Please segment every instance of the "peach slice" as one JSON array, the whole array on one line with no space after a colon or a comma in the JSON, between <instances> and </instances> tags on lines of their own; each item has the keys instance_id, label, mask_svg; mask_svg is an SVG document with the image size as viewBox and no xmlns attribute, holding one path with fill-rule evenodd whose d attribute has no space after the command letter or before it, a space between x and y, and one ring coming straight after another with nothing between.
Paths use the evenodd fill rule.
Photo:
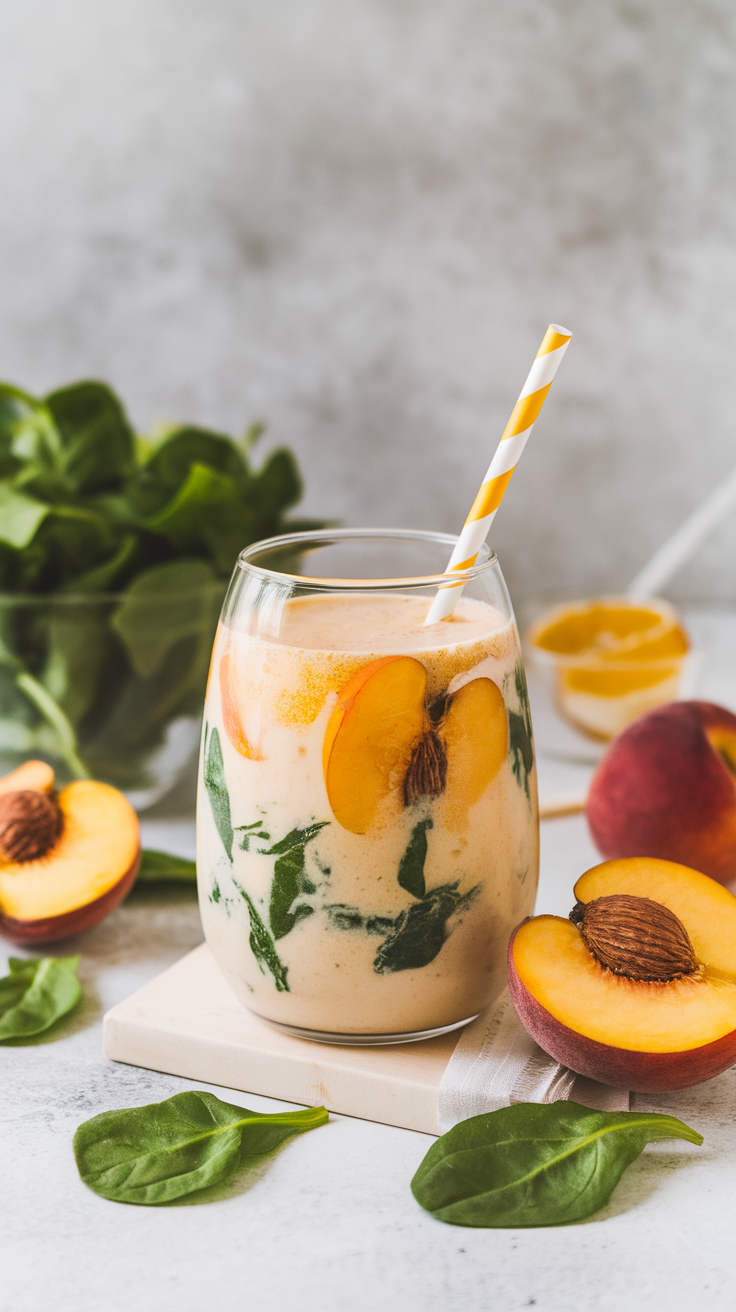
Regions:
<instances>
[{"instance_id":1,"label":"peach slice","mask_svg":"<svg viewBox=\"0 0 736 1312\"><path fill-rule=\"evenodd\" d=\"M526 1029L545 1051L577 1073L616 1086L646 1093L685 1088L711 1078L736 1062L736 898L714 880L685 866L653 858L630 858L606 862L586 872L575 885L577 920L609 908L613 916L622 916L621 907L634 908L634 918L610 938L615 969L601 964L601 950L595 955L577 924L548 914L524 921L515 931L508 949L509 987L517 1011ZM677 966L677 940L666 938L673 923L683 932L691 957ZM675 967L651 966L652 951L660 962L664 947L674 952ZM635 964L648 958L649 975Z\"/></svg>"},{"instance_id":2,"label":"peach slice","mask_svg":"<svg viewBox=\"0 0 736 1312\"><path fill-rule=\"evenodd\" d=\"M466 683L451 698L441 731L447 754L447 778L446 789L448 798L462 799L465 811L478 800L503 765L508 753L508 721L503 697L497 685L490 678L482 677Z\"/></svg>"},{"instance_id":3,"label":"peach slice","mask_svg":"<svg viewBox=\"0 0 736 1312\"><path fill-rule=\"evenodd\" d=\"M71 783L60 792L57 800L62 822L60 835L45 855L33 860L0 862L0 930L17 941L30 944L53 942L97 923L124 898L135 879L140 859L139 819L124 795L107 784L86 780ZM16 796L23 797L23 791L15 789Z\"/></svg>"},{"instance_id":4,"label":"peach slice","mask_svg":"<svg viewBox=\"0 0 736 1312\"><path fill-rule=\"evenodd\" d=\"M230 653L226 651L221 658L219 666L219 679L223 722L228 738L237 751L246 758L256 760L262 759L259 754L253 747L246 736L238 707L239 697L237 674Z\"/></svg>"},{"instance_id":5,"label":"peach slice","mask_svg":"<svg viewBox=\"0 0 736 1312\"><path fill-rule=\"evenodd\" d=\"M380 804L392 792L401 790L405 806L423 797L436 798L446 793L444 821L458 828L506 760L508 749L508 725L505 705L499 688L488 678L475 678L447 698L441 718L432 718L426 706L427 675L423 665L411 656L390 656L360 668L343 687L327 726L323 748L323 765L327 793L337 821L352 832L363 833L375 822Z\"/></svg>"},{"instance_id":6,"label":"peach slice","mask_svg":"<svg viewBox=\"0 0 736 1312\"><path fill-rule=\"evenodd\" d=\"M407 656L388 656L359 669L342 688L327 725L323 746L323 769L329 801L336 819L345 828L354 833L365 833L375 821L380 805L391 792L400 787L408 769L413 750L421 738L425 720L426 671L419 661Z\"/></svg>"},{"instance_id":7,"label":"peach slice","mask_svg":"<svg viewBox=\"0 0 736 1312\"><path fill-rule=\"evenodd\" d=\"M0 794L24 790L42 793L50 793L54 785L54 772L51 766L41 760L29 760L13 771L0 779Z\"/></svg>"}]
</instances>

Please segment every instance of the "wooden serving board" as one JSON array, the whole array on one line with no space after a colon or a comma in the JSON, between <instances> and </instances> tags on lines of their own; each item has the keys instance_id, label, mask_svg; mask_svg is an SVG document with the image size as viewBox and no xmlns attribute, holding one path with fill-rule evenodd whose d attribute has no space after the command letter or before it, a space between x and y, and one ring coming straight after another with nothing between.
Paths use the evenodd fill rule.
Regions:
<instances>
[{"instance_id":1,"label":"wooden serving board","mask_svg":"<svg viewBox=\"0 0 736 1312\"><path fill-rule=\"evenodd\" d=\"M104 1019L104 1054L111 1059L217 1085L307 1105L324 1105L331 1111L436 1135L440 1133L437 1123L437 1089L462 1030L421 1042L381 1047L346 1047L321 1044L290 1036L255 1016L238 1002L205 943L111 1010Z\"/></svg>"}]
</instances>

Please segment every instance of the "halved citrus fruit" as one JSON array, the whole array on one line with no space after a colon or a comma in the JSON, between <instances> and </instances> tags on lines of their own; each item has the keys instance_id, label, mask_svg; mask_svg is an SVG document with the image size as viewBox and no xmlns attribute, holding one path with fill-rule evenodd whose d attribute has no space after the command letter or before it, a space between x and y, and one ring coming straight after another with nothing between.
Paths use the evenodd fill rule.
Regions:
<instances>
[{"instance_id":1,"label":"halved citrus fruit","mask_svg":"<svg viewBox=\"0 0 736 1312\"><path fill-rule=\"evenodd\" d=\"M685 661L691 645L674 608L657 599L642 601L614 596L563 606L541 618L527 636L533 656L555 672L557 700L563 713L578 727L597 738L610 739L647 711L678 696Z\"/></svg>"}]
</instances>

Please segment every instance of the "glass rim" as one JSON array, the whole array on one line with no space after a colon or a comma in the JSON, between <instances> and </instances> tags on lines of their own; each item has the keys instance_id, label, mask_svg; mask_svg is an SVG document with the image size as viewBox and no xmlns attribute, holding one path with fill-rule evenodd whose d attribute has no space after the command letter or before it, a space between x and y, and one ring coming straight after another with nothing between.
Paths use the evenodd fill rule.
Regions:
<instances>
[{"instance_id":1,"label":"glass rim","mask_svg":"<svg viewBox=\"0 0 736 1312\"><path fill-rule=\"evenodd\" d=\"M0 609L13 605L29 607L33 606L74 605L108 603L118 605L131 598L129 589L116 592L92 592L76 593L54 592L20 593L0 592ZM154 604L159 605L166 599L199 596L212 591L223 593L227 590L227 579L221 578L192 588L176 589L149 595L136 595L133 599L136 605Z\"/></svg>"},{"instance_id":2,"label":"glass rim","mask_svg":"<svg viewBox=\"0 0 736 1312\"><path fill-rule=\"evenodd\" d=\"M299 586L308 586L313 590L333 591L337 588L353 591L389 589L399 587L438 587L447 583L448 577L465 584L498 564L498 558L492 547L485 543L479 549L477 562L465 569L426 575L400 576L385 578L316 577L285 572L255 564L250 557L268 549L292 546L305 546L310 544L386 539L420 542L447 547L449 556L459 540L458 536L426 530L379 528L334 528L299 532L274 536L249 545L238 556L235 568L264 579Z\"/></svg>"}]
</instances>

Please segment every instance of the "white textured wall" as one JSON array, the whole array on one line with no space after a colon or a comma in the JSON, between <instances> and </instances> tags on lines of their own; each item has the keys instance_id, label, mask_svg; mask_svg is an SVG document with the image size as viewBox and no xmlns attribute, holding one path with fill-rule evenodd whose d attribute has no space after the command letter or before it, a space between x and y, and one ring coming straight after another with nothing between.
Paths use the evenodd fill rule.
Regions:
<instances>
[{"instance_id":1,"label":"white textured wall","mask_svg":"<svg viewBox=\"0 0 736 1312\"><path fill-rule=\"evenodd\" d=\"M236 431L257 414L270 420L270 439L293 445L308 477L307 510L359 522L459 528L548 320L573 328L574 341L499 519L495 539L515 594L576 593L624 585L659 541L736 460L736 9L728 0L227 0L2 0L0 21L0 375L39 390L89 374L106 377L119 388L138 424L179 416ZM680 581L674 595L736 598L736 515Z\"/></svg>"}]
</instances>

